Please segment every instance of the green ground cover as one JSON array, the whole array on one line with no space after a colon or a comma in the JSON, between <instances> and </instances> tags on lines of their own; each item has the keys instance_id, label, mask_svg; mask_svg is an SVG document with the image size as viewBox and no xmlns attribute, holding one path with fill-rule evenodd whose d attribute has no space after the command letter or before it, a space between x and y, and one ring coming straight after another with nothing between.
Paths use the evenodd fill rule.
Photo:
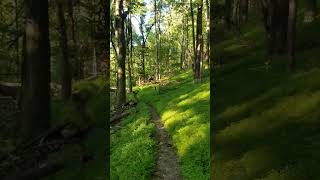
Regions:
<instances>
[{"instance_id":1,"label":"green ground cover","mask_svg":"<svg viewBox=\"0 0 320 180\"><path fill-rule=\"evenodd\" d=\"M253 179L276 180L285 180L320 179L320 124L320 112L318 108L320 104L320 65L319 56L320 48L318 31L320 26L319 18L311 24L307 25L302 24L300 16L298 26L297 53L297 71L293 74L288 73L286 66L288 61L286 55L281 55L274 57L269 68L265 65L266 57L262 24L255 22L249 23L243 30L244 34L240 39L233 36L219 44L219 49L223 49L221 56L224 64L216 68L215 77L215 110L216 136L215 159L214 163L215 179L224 180L244 180Z\"/></svg>"}]
</instances>

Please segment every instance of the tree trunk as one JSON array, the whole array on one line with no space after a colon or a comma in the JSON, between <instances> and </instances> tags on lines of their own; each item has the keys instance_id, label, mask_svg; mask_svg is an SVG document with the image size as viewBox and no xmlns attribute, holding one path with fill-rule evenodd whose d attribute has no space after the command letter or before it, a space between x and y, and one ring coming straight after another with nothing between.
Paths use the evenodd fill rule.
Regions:
<instances>
[{"instance_id":1,"label":"tree trunk","mask_svg":"<svg viewBox=\"0 0 320 180\"><path fill-rule=\"evenodd\" d=\"M296 23L297 9L296 0L289 0L289 8L288 27L288 60L289 58L288 68L290 72L294 72L295 68L295 39L296 27Z\"/></svg>"},{"instance_id":2,"label":"tree trunk","mask_svg":"<svg viewBox=\"0 0 320 180\"><path fill-rule=\"evenodd\" d=\"M124 19L126 18L126 14L123 13L124 8L123 7L123 0L116 0L115 3L115 32L116 46L118 54L118 60L117 62L118 66L117 70L118 78L117 76L118 81L117 90L118 95L117 98L117 105L120 106L126 102L126 82L125 69L126 49L125 45L126 45L125 35L124 24Z\"/></svg>"},{"instance_id":3,"label":"tree trunk","mask_svg":"<svg viewBox=\"0 0 320 180\"><path fill-rule=\"evenodd\" d=\"M305 1L306 3L306 8L304 16L304 22L306 23L310 23L314 21L317 11L317 7L316 4L317 6L316 0L307 0Z\"/></svg>"},{"instance_id":4,"label":"tree trunk","mask_svg":"<svg viewBox=\"0 0 320 180\"><path fill-rule=\"evenodd\" d=\"M267 37L267 51L269 56L271 56L275 54L276 53L280 53L285 52L285 51L287 47L287 38L288 24L287 26L288 18L288 0L282 0L268 1L264 0L263 2L262 0L262 8L263 16Z\"/></svg>"},{"instance_id":5,"label":"tree trunk","mask_svg":"<svg viewBox=\"0 0 320 180\"><path fill-rule=\"evenodd\" d=\"M193 48L193 63L192 67L194 74L196 73L195 69L196 59L196 48L195 37L194 22L194 18L193 5L192 0L190 0L190 10L191 14L192 28L192 32Z\"/></svg>"},{"instance_id":6,"label":"tree trunk","mask_svg":"<svg viewBox=\"0 0 320 180\"><path fill-rule=\"evenodd\" d=\"M195 69L195 79L200 79L201 77L201 65L202 57L203 43L202 26L202 18L203 2L204 1L200 0L198 5L197 18L197 30L196 35L197 39L196 40L196 51L195 58L196 56Z\"/></svg>"},{"instance_id":7,"label":"tree trunk","mask_svg":"<svg viewBox=\"0 0 320 180\"><path fill-rule=\"evenodd\" d=\"M207 60L207 66L209 66L209 61L210 45L210 40L209 42L210 38L210 9L209 0L206 0L207 14L207 27L206 31L207 31L206 33L207 37L206 46L207 50L206 51L206 55L205 59Z\"/></svg>"},{"instance_id":8,"label":"tree trunk","mask_svg":"<svg viewBox=\"0 0 320 180\"><path fill-rule=\"evenodd\" d=\"M129 12L128 26L129 34L128 32L129 36L128 37L130 41L130 52L129 56L128 65L129 81L129 91L131 94L132 90L132 68L131 64L132 58L132 50L133 46L132 48L133 43L132 42L132 29L131 14L130 9Z\"/></svg>"},{"instance_id":9,"label":"tree trunk","mask_svg":"<svg viewBox=\"0 0 320 180\"><path fill-rule=\"evenodd\" d=\"M36 0L27 0L25 3L26 26L25 31L26 34L25 39L26 44L24 64L24 72L25 78L23 82L22 93L23 93L22 108L22 136L26 139L34 137L42 133L48 129L50 125L50 84L50 47L49 40L48 17L48 1Z\"/></svg>"},{"instance_id":10,"label":"tree trunk","mask_svg":"<svg viewBox=\"0 0 320 180\"><path fill-rule=\"evenodd\" d=\"M214 85L214 66L213 68L214 60L214 38L212 37L216 37L212 34L214 34L214 25L215 11L213 10L216 5L216 0L210 0L210 35L211 33L210 40L210 87L211 91L210 96L210 163L213 164L215 163L214 159L215 153L215 135L214 137L216 131L215 128L216 126L214 120L214 113L213 109L215 109L214 102L214 93L212 93L215 88ZM216 166L211 166L211 178L209 179L215 179L215 172L216 168L213 168Z\"/></svg>"},{"instance_id":11,"label":"tree trunk","mask_svg":"<svg viewBox=\"0 0 320 180\"><path fill-rule=\"evenodd\" d=\"M232 4L233 0L225 0L225 21L227 29L230 29L231 28L231 24L233 23L231 23L232 11Z\"/></svg>"},{"instance_id":12,"label":"tree trunk","mask_svg":"<svg viewBox=\"0 0 320 180\"><path fill-rule=\"evenodd\" d=\"M248 6L249 0L242 0L240 1L241 5L240 3L241 18L241 23L246 23L248 20Z\"/></svg>"},{"instance_id":13,"label":"tree trunk","mask_svg":"<svg viewBox=\"0 0 320 180\"><path fill-rule=\"evenodd\" d=\"M19 10L18 4L18 0L13 1L15 2L15 22L16 34L18 38L17 39L15 44L16 52L16 56L15 63L16 67L19 67L20 60L20 56L19 47L20 46L19 41L20 37L19 39L19 20L18 22L19 18L18 10Z\"/></svg>"},{"instance_id":14,"label":"tree trunk","mask_svg":"<svg viewBox=\"0 0 320 180\"><path fill-rule=\"evenodd\" d=\"M102 7L102 18L104 32L103 37L105 37L103 42L102 45L102 61L106 63L106 103L106 108L107 112L109 112L110 108L110 44L109 42L111 41L110 34L110 0L101 0L100 3ZM106 165L105 170L106 168L106 177L110 177L110 137L110 129L107 129L106 136L107 137L106 144ZM110 120L109 122L110 117L110 113L104 113L106 114L106 127L109 128L110 126Z\"/></svg>"},{"instance_id":15,"label":"tree trunk","mask_svg":"<svg viewBox=\"0 0 320 180\"><path fill-rule=\"evenodd\" d=\"M71 78L70 69L69 56L68 41L66 29L66 24L64 15L63 4L61 0L57 0L57 14L59 22L60 39L60 43L61 53L62 56L60 64L61 76L61 86L62 84L61 92L61 96L63 100L66 100L70 98L71 92Z\"/></svg>"},{"instance_id":16,"label":"tree trunk","mask_svg":"<svg viewBox=\"0 0 320 180\"><path fill-rule=\"evenodd\" d=\"M73 2L73 0L68 0L68 13L71 24L71 36L73 44L72 49L71 59L73 59L73 70L72 75L73 73L74 78L78 80L81 79L80 70L80 64L78 56L78 41L76 35L76 21L74 15L74 11L73 9L75 5Z\"/></svg>"}]
</instances>

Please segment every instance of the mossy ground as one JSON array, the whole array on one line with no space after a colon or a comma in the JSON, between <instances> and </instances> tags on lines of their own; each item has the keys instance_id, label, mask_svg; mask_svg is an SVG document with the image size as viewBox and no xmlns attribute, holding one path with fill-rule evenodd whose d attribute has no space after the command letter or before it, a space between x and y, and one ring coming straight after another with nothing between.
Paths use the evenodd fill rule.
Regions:
<instances>
[{"instance_id":1,"label":"mossy ground","mask_svg":"<svg viewBox=\"0 0 320 180\"><path fill-rule=\"evenodd\" d=\"M287 68L287 58L286 54L273 57L270 68L264 64L267 60L264 41L265 34L262 24L252 20L243 29L244 34L239 38L232 36L218 44L218 49L222 50L220 55L224 64L215 70L215 89L211 91L214 95L215 129L215 159L212 168L215 172L214 178L221 180L244 180L253 179L276 180L285 180L320 179L320 123L320 114L318 108L320 104L320 63L319 59L320 45L320 36L319 32L320 22L319 18L311 24L302 24L302 17L299 17L297 44L297 68L295 73L288 73Z\"/></svg>"},{"instance_id":2,"label":"mossy ground","mask_svg":"<svg viewBox=\"0 0 320 180\"><path fill-rule=\"evenodd\" d=\"M49 158L55 161L58 160L64 162L65 168L57 173L45 179L48 180L68 180L72 179L83 180L105 180L107 175L106 152L107 147L106 146L107 141L106 138L106 118L107 108L106 101L107 103L106 88L106 82L105 78L99 78L92 81L84 81L76 82L73 86L73 92L77 91L82 96L87 96L87 101L85 111L87 115L87 119L83 119L74 101L63 102L55 100L52 103L52 123L53 125L68 121L71 121L81 126L85 126L91 124L93 125L93 129L89 133L87 138L83 142L86 152L93 156L93 159L85 163L81 162L80 154L84 150L78 145L69 145L57 153L51 154Z\"/></svg>"}]
</instances>

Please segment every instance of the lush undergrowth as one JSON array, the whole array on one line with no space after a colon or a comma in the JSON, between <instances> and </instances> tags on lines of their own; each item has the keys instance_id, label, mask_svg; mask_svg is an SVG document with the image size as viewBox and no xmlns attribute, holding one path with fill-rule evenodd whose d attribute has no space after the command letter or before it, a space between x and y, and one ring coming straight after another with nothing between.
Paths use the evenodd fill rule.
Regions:
<instances>
[{"instance_id":1,"label":"lush undergrowth","mask_svg":"<svg viewBox=\"0 0 320 180\"><path fill-rule=\"evenodd\" d=\"M155 125L151 121L149 114L148 109L145 103L139 102L136 108L130 109L130 116L124 118L120 124L120 129L111 130L111 180L137 180L150 179L153 173L155 167L156 155L156 145L155 141L153 137L155 132Z\"/></svg>"},{"instance_id":2,"label":"lush undergrowth","mask_svg":"<svg viewBox=\"0 0 320 180\"><path fill-rule=\"evenodd\" d=\"M138 93L138 97L141 101L151 103L156 107L161 116L165 128L170 135L177 150L177 153L181 163L182 173L185 179L202 179L206 180L209 179L210 170L209 165L210 158L209 149L209 125L209 96L210 92L208 75L205 75L202 83L193 81L193 74L189 71L168 79L162 80L163 84L160 88L160 94L158 85L153 85L142 87Z\"/></svg>"},{"instance_id":3,"label":"lush undergrowth","mask_svg":"<svg viewBox=\"0 0 320 180\"><path fill-rule=\"evenodd\" d=\"M320 179L320 112L318 108L320 104L320 63L318 58L320 54L319 32L320 22L319 17L314 23L306 25L299 22L298 28L297 51L297 69L296 73L289 74L286 67L287 61L286 55L279 55L273 59L270 66L265 65L266 57L264 42L264 33L262 24L250 23L243 29L244 35L240 38L231 38L220 43L219 48L225 51L220 55L224 64L216 68L215 77L216 86L214 90L216 137L215 142L214 179L225 180L244 180L253 179L276 180L285 180Z\"/></svg>"},{"instance_id":4,"label":"lush undergrowth","mask_svg":"<svg viewBox=\"0 0 320 180\"><path fill-rule=\"evenodd\" d=\"M68 180L72 179L85 180L106 180L106 170L107 166L105 157L106 151L106 142L105 127L107 108L106 101L107 103L105 88L106 82L104 78L98 78L97 80L89 81L83 81L75 83L73 87L73 93L82 98L87 99L85 102L80 102L74 97L68 102L63 102L56 100L53 101L52 106L52 123L53 125L71 121L81 126L93 125L93 129L89 132L88 137L84 140L82 145L69 145L61 151L53 154L48 157L55 161L62 161L64 164L64 169L46 179L51 180ZM92 156L92 159L87 162L83 162L80 157L82 152L85 152ZM84 110L84 113L79 112Z\"/></svg>"}]
</instances>

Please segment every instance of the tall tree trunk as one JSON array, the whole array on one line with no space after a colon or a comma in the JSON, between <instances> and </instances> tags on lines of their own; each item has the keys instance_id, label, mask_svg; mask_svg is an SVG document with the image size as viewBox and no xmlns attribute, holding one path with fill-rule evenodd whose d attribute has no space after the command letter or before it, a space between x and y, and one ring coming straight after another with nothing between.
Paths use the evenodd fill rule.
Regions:
<instances>
[{"instance_id":1,"label":"tall tree trunk","mask_svg":"<svg viewBox=\"0 0 320 180\"><path fill-rule=\"evenodd\" d=\"M216 0L210 0L210 35L211 33L210 40L210 88L211 92L210 93L210 163L213 164L215 163L214 159L215 153L215 136L214 136L216 133L215 129L216 126L214 120L214 112L213 110L215 109L214 102L214 94L213 92L215 87L214 86L214 66L213 68L214 62L214 36L214 27L215 11L213 10L216 5ZM213 168L216 166L211 166L211 178L209 179L215 179L215 172L216 168Z\"/></svg>"},{"instance_id":2,"label":"tall tree trunk","mask_svg":"<svg viewBox=\"0 0 320 180\"><path fill-rule=\"evenodd\" d=\"M246 23L248 20L248 6L249 0L240 0L240 4L241 18L241 23Z\"/></svg>"},{"instance_id":3,"label":"tall tree trunk","mask_svg":"<svg viewBox=\"0 0 320 180\"><path fill-rule=\"evenodd\" d=\"M225 0L225 21L227 29L230 29L232 24L231 20L232 14L232 4L233 0Z\"/></svg>"},{"instance_id":4,"label":"tall tree trunk","mask_svg":"<svg viewBox=\"0 0 320 180\"><path fill-rule=\"evenodd\" d=\"M317 3L316 0L305 0L306 6L306 8L304 16L304 22L306 23L310 23L314 21L317 11L317 5L316 7Z\"/></svg>"},{"instance_id":5,"label":"tall tree trunk","mask_svg":"<svg viewBox=\"0 0 320 180\"><path fill-rule=\"evenodd\" d=\"M296 27L296 23L297 9L296 0L289 0L289 8L288 27L288 57L289 61L288 66L289 71L292 72L295 70L295 39Z\"/></svg>"},{"instance_id":6,"label":"tall tree trunk","mask_svg":"<svg viewBox=\"0 0 320 180\"><path fill-rule=\"evenodd\" d=\"M197 39L196 40L196 51L195 58L196 56L195 69L195 79L200 79L201 77L201 65L202 57L203 43L202 26L202 18L203 2L204 1L200 0L198 5L197 18L197 30L196 35Z\"/></svg>"},{"instance_id":7,"label":"tall tree trunk","mask_svg":"<svg viewBox=\"0 0 320 180\"><path fill-rule=\"evenodd\" d=\"M20 56L19 47L20 46L19 41L20 38L18 37L20 36L19 33L19 28L20 30L19 23L19 16L18 11L19 9L18 4L18 0L13 1L15 2L15 24L16 34L18 38L17 39L15 44L16 52L16 56L15 63L16 67L19 67L20 60Z\"/></svg>"},{"instance_id":8,"label":"tall tree trunk","mask_svg":"<svg viewBox=\"0 0 320 180\"><path fill-rule=\"evenodd\" d=\"M73 9L75 5L77 8L76 4L74 4L73 0L68 0L68 13L71 24L71 38L73 43L72 48L73 46L71 56L73 60L73 71L72 73L76 80L77 78L77 80L81 79L81 77L80 73L82 73L80 69L80 64L78 56L78 40L76 36L76 21L74 15L74 11Z\"/></svg>"},{"instance_id":9,"label":"tall tree trunk","mask_svg":"<svg viewBox=\"0 0 320 180\"><path fill-rule=\"evenodd\" d=\"M190 0L190 8L191 16L192 28L192 32L193 48L193 64L192 68L195 75L196 70L195 72L196 60L196 48L195 35L195 31L194 18L193 5L192 0Z\"/></svg>"},{"instance_id":10,"label":"tall tree trunk","mask_svg":"<svg viewBox=\"0 0 320 180\"><path fill-rule=\"evenodd\" d=\"M115 0L115 32L116 46L118 54L118 60L117 62L118 66L117 70L118 78L117 76L118 82L117 91L118 95L117 100L117 105L120 106L126 102L126 82L125 69L126 49L125 44L126 46L125 34L124 25L124 21L126 17L126 14L124 14L124 10L123 6L124 4L123 0Z\"/></svg>"},{"instance_id":11,"label":"tall tree trunk","mask_svg":"<svg viewBox=\"0 0 320 180\"><path fill-rule=\"evenodd\" d=\"M207 16L206 15L207 21L207 26L206 33L207 37L206 46L207 50L206 51L206 55L205 59L207 60L207 66L209 66L209 61L210 45L210 40L209 42L210 38L210 9L209 0L206 0Z\"/></svg>"},{"instance_id":12,"label":"tall tree trunk","mask_svg":"<svg viewBox=\"0 0 320 180\"><path fill-rule=\"evenodd\" d=\"M25 79L23 82L22 93L23 91L22 99L22 134L25 139L34 137L47 130L50 125L50 74L50 47L49 40L48 17L48 1L36 0L26 0L25 3L26 26L25 30L26 36L26 44L24 64Z\"/></svg>"},{"instance_id":13,"label":"tall tree trunk","mask_svg":"<svg viewBox=\"0 0 320 180\"><path fill-rule=\"evenodd\" d=\"M180 63L180 70L183 70L183 64L185 57L185 25L186 27L185 23L186 25L185 20L186 22L185 17L183 17L182 22L182 33L181 48Z\"/></svg>"},{"instance_id":14,"label":"tall tree trunk","mask_svg":"<svg viewBox=\"0 0 320 180\"><path fill-rule=\"evenodd\" d=\"M267 46L268 44L267 50L268 54L270 57L276 53L280 53L285 52L285 51L287 47L287 38L288 24L287 26L288 18L288 0L278 0L272 1L262 0L262 9L267 37Z\"/></svg>"},{"instance_id":15,"label":"tall tree trunk","mask_svg":"<svg viewBox=\"0 0 320 180\"><path fill-rule=\"evenodd\" d=\"M145 41L143 41L142 48L142 75L144 82L146 79L145 64L145 50L146 46Z\"/></svg>"},{"instance_id":16,"label":"tall tree trunk","mask_svg":"<svg viewBox=\"0 0 320 180\"><path fill-rule=\"evenodd\" d=\"M61 96L63 100L66 100L70 98L71 92L71 78L70 69L69 56L68 41L66 29L66 24L64 15L63 2L59 0L57 2L57 14L59 22L60 40L60 45L62 56L60 64L61 76L61 86L62 84L61 92Z\"/></svg>"},{"instance_id":17,"label":"tall tree trunk","mask_svg":"<svg viewBox=\"0 0 320 180\"><path fill-rule=\"evenodd\" d=\"M132 57L132 29L131 14L130 10L129 8L129 12L128 27L128 37L130 45L129 48L130 46L130 52L128 62L129 84L129 91L131 94L132 90L132 69L131 65Z\"/></svg>"},{"instance_id":18,"label":"tall tree trunk","mask_svg":"<svg viewBox=\"0 0 320 180\"><path fill-rule=\"evenodd\" d=\"M106 151L106 168L105 166L106 172L106 179L111 176L110 175L110 129L109 131L110 123L109 125L110 121L109 122L110 116L110 44L109 42L111 41L110 34L110 3L111 5L110 0L100 0L100 3L102 7L102 16L103 29L105 30L103 35L104 39L103 43L102 44L102 61L106 63L106 103L106 108L105 108L107 112L106 115L106 127L108 128L106 134L106 147L105 145Z\"/></svg>"}]
</instances>

